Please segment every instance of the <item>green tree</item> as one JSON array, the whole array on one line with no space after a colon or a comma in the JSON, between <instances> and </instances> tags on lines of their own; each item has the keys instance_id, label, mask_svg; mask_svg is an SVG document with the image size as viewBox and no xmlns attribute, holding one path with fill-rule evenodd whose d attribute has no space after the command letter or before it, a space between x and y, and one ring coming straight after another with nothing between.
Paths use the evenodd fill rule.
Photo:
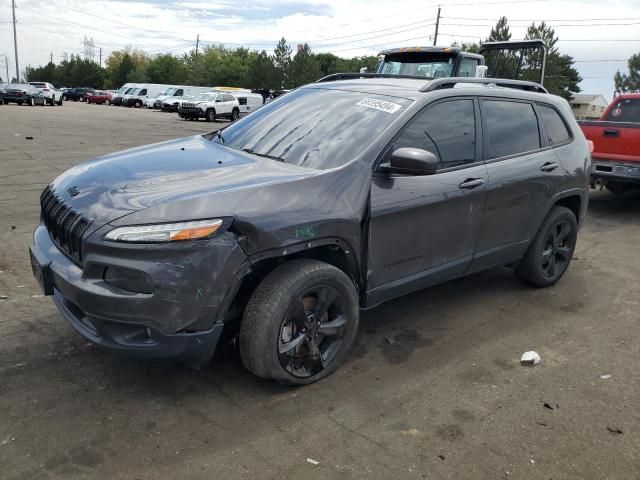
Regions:
<instances>
[{"instance_id":1,"label":"green tree","mask_svg":"<svg viewBox=\"0 0 640 480\"><path fill-rule=\"evenodd\" d=\"M270 57L264 50L250 57L250 61L248 69L248 87L256 89L276 90L282 87L278 83L278 74L276 70L273 57Z\"/></svg>"},{"instance_id":2,"label":"green tree","mask_svg":"<svg viewBox=\"0 0 640 480\"><path fill-rule=\"evenodd\" d=\"M574 67L574 58L566 54L561 54L557 46L558 39L553 28L547 26L545 21L538 25L534 23L527 29L526 39L540 39L544 41L547 49L547 53L544 83L550 93L561 96L568 100L572 100L573 94L581 92L579 84L582 80L578 72ZM537 52L532 52L527 56L526 64L522 71L526 79L537 80L541 63L541 55Z\"/></svg>"},{"instance_id":3,"label":"green tree","mask_svg":"<svg viewBox=\"0 0 640 480\"><path fill-rule=\"evenodd\" d=\"M640 92L640 52L631 56L628 61L628 74L624 74L619 71L618 70L614 76L615 87L617 92L625 93L632 92Z\"/></svg>"},{"instance_id":4,"label":"green tree","mask_svg":"<svg viewBox=\"0 0 640 480\"><path fill-rule=\"evenodd\" d=\"M498 21L495 27L492 28L489 36L486 40L490 42L499 41L508 41L511 39L511 35L506 16L502 16Z\"/></svg>"},{"instance_id":5,"label":"green tree","mask_svg":"<svg viewBox=\"0 0 640 480\"><path fill-rule=\"evenodd\" d=\"M275 68L277 77L276 78L278 84L278 88L281 88L289 83L288 78L292 52L291 47L287 44L286 40L283 36L274 49L274 56L273 54Z\"/></svg>"},{"instance_id":6,"label":"green tree","mask_svg":"<svg viewBox=\"0 0 640 480\"><path fill-rule=\"evenodd\" d=\"M318 60L314 56L311 52L309 45L305 43L302 47L298 49L289 66L289 72L287 84L287 88L295 88L302 85L316 81L322 74Z\"/></svg>"},{"instance_id":7,"label":"green tree","mask_svg":"<svg viewBox=\"0 0 640 480\"><path fill-rule=\"evenodd\" d=\"M149 61L146 68L146 75L149 82L163 84L185 84L187 76L187 71L185 63L179 58L170 54L162 54L156 56Z\"/></svg>"}]
</instances>

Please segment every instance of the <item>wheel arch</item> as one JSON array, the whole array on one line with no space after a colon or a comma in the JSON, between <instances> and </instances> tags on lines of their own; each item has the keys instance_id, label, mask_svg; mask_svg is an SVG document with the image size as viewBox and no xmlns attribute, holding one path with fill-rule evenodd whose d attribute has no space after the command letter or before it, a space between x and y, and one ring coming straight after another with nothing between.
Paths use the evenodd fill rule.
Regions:
<instances>
[{"instance_id":1,"label":"wheel arch","mask_svg":"<svg viewBox=\"0 0 640 480\"><path fill-rule=\"evenodd\" d=\"M253 292L264 278L278 267L293 260L300 259L315 259L334 266L344 272L353 282L362 304L363 285L361 278L357 256L347 241L339 238L324 238L257 253L250 256L248 264L238 273L233 286L229 291L217 319L225 321L239 319L245 307Z\"/></svg>"}]
</instances>

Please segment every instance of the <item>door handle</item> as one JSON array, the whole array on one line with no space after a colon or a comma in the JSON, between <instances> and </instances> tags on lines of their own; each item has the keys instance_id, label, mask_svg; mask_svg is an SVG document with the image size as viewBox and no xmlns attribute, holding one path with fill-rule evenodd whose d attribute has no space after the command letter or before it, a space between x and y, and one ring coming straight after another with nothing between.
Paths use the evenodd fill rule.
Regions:
<instances>
[{"instance_id":1,"label":"door handle","mask_svg":"<svg viewBox=\"0 0 640 480\"><path fill-rule=\"evenodd\" d=\"M462 189L471 189L475 188L484 184L484 179L480 178L471 178L464 181L457 186Z\"/></svg>"},{"instance_id":2,"label":"door handle","mask_svg":"<svg viewBox=\"0 0 640 480\"><path fill-rule=\"evenodd\" d=\"M602 135L606 137L619 137L620 135L620 131L617 129L604 129Z\"/></svg>"},{"instance_id":3,"label":"door handle","mask_svg":"<svg viewBox=\"0 0 640 480\"><path fill-rule=\"evenodd\" d=\"M550 172L554 170L559 167L559 164L556 162L547 162L540 167L540 170L544 172Z\"/></svg>"}]
</instances>

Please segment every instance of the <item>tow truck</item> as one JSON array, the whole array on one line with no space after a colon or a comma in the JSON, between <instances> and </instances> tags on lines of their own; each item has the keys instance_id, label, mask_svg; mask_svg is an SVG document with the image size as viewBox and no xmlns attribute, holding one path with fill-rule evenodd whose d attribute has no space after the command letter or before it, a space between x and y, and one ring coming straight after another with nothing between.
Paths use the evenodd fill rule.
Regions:
<instances>
[{"instance_id":1,"label":"tow truck","mask_svg":"<svg viewBox=\"0 0 640 480\"><path fill-rule=\"evenodd\" d=\"M370 73L363 69L358 73L340 73L330 75L319 80L323 82L343 78L399 76L424 79L484 77L522 81L521 88L527 90L537 90L544 82L547 49L543 40L533 39L516 41L486 42L481 45L478 53L465 52L460 47L447 47L433 46L393 48L379 52L380 61L377 72ZM512 82L509 87L514 88Z\"/></svg>"}]
</instances>

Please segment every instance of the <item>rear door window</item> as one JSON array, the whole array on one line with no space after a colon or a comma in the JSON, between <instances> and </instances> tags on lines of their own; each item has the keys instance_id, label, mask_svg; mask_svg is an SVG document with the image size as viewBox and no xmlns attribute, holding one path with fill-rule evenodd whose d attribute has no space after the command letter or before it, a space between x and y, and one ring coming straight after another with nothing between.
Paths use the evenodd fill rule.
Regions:
<instances>
[{"instance_id":1,"label":"rear door window","mask_svg":"<svg viewBox=\"0 0 640 480\"><path fill-rule=\"evenodd\" d=\"M565 123L558 112L552 107L542 105L538 105L538 110L548 138L549 146L558 145L566 142L571 139L571 135Z\"/></svg>"},{"instance_id":2,"label":"rear door window","mask_svg":"<svg viewBox=\"0 0 640 480\"><path fill-rule=\"evenodd\" d=\"M502 100L483 100L481 104L482 114L485 122L484 127L486 131L486 140L485 155L488 159L492 159L520 154L540 149L541 145L537 118L533 107L530 103Z\"/></svg>"},{"instance_id":3,"label":"rear door window","mask_svg":"<svg viewBox=\"0 0 640 480\"><path fill-rule=\"evenodd\" d=\"M236 98L232 96L227 94L224 94L223 96L223 100L226 102L233 102L235 99Z\"/></svg>"},{"instance_id":4,"label":"rear door window","mask_svg":"<svg viewBox=\"0 0 640 480\"><path fill-rule=\"evenodd\" d=\"M437 156L439 162L438 170L467 164L475 162L476 128L474 103L472 99L460 99L444 101L428 107L419 113L396 139L394 143L394 148L408 147L426 150Z\"/></svg>"},{"instance_id":5,"label":"rear door window","mask_svg":"<svg viewBox=\"0 0 640 480\"><path fill-rule=\"evenodd\" d=\"M457 76L462 77L475 77L476 68L480 62L478 60L470 58L463 58L460 65L459 71Z\"/></svg>"},{"instance_id":6,"label":"rear door window","mask_svg":"<svg viewBox=\"0 0 640 480\"><path fill-rule=\"evenodd\" d=\"M640 99L627 98L618 101L613 108L609 110L606 120L617 122L627 122L640 123Z\"/></svg>"}]
</instances>

